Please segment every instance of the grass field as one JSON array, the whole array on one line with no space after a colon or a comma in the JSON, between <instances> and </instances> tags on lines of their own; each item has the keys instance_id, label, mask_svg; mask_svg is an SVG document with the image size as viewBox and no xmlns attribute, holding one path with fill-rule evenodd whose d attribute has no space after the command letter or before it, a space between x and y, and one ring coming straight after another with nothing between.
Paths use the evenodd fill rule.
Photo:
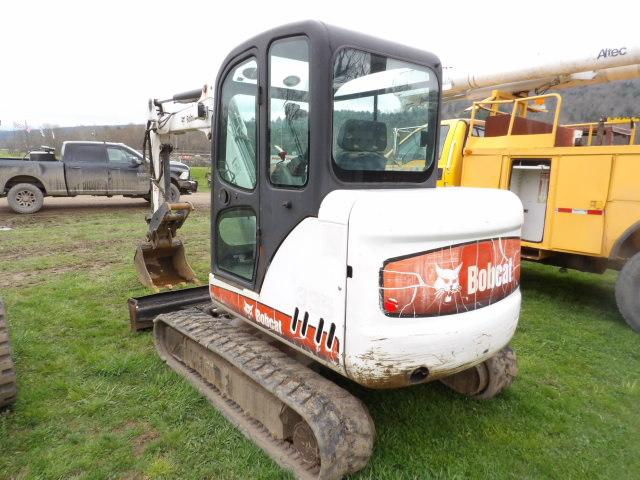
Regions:
<instances>
[{"instance_id":1,"label":"grass field","mask_svg":"<svg viewBox=\"0 0 640 480\"><path fill-rule=\"evenodd\" d=\"M198 181L198 191L210 191L206 178L206 173L210 171L210 167L202 167L193 166L191 169L191 178Z\"/></svg>"},{"instance_id":2,"label":"grass field","mask_svg":"<svg viewBox=\"0 0 640 480\"><path fill-rule=\"evenodd\" d=\"M143 207L116 210L88 209L75 211L73 216L44 210L35 216L2 216L0 224L14 229L0 232L0 295L6 299L19 380L19 399L13 410L0 415L0 479L214 478L219 479L275 479L290 478L210 407L196 391L164 365L155 354L150 335L129 333L126 301L129 296L147 293L137 282L132 263L134 247L144 234ZM557 269L527 264L523 271L524 302L520 324L513 345L519 357L520 375L510 391L490 402L479 402L458 396L437 383L395 391L370 391L344 383L366 403L377 425L376 449L368 467L354 478L365 479L494 478L640 478L640 336L632 332L618 315L613 300L614 275L560 274ZM206 209L197 210L181 231L191 264L203 281L208 271L208 221Z\"/></svg>"}]
</instances>

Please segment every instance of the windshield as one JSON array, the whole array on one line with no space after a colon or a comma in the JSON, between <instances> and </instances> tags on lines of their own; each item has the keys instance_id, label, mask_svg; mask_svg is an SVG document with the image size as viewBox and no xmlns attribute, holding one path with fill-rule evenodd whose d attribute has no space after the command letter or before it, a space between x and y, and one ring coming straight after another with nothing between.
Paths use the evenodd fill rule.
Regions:
<instances>
[{"instance_id":1,"label":"windshield","mask_svg":"<svg viewBox=\"0 0 640 480\"><path fill-rule=\"evenodd\" d=\"M429 68L353 49L343 49L337 55L334 66L333 156L334 168L339 177L353 181L378 181L397 180L399 171L412 181L423 181L434 160L436 125L438 102L438 83L435 75Z\"/></svg>"}]
</instances>

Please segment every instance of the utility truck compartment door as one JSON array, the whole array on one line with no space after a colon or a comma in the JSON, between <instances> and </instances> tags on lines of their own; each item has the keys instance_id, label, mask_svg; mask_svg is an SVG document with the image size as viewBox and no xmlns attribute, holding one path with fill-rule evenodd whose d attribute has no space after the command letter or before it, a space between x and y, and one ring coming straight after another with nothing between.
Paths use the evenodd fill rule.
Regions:
<instances>
[{"instance_id":1,"label":"utility truck compartment door","mask_svg":"<svg viewBox=\"0 0 640 480\"><path fill-rule=\"evenodd\" d=\"M560 157L554 160L557 164L556 170L554 216L553 231L551 236L552 248L597 255L601 253L604 227L604 210L607 198L612 164L612 155L592 155L588 157L575 155Z\"/></svg>"},{"instance_id":2,"label":"utility truck compartment door","mask_svg":"<svg viewBox=\"0 0 640 480\"><path fill-rule=\"evenodd\" d=\"M549 185L550 163L549 159L513 159L510 184L509 189L519 197L523 205L524 221L522 232L522 240L532 242L542 242L544 233Z\"/></svg>"}]
</instances>

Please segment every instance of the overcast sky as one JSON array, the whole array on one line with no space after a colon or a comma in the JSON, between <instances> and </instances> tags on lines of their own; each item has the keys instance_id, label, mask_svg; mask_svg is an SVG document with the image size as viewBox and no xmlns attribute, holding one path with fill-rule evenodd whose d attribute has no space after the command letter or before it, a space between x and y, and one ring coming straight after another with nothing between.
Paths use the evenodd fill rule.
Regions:
<instances>
[{"instance_id":1,"label":"overcast sky","mask_svg":"<svg viewBox=\"0 0 640 480\"><path fill-rule=\"evenodd\" d=\"M434 52L457 72L484 72L509 70L534 63L587 56L601 48L638 44L639 0L608 2L546 0L524 1L435 1L316 0L312 2L278 0L251 2L246 0L232 1L159 0L51 1L5 0L2 4L0 71L0 128L12 128L14 122L27 123L33 128L45 123L61 125L143 123L146 119L146 102L149 97L164 97L214 82L220 63L231 49L247 38L272 27L297 20L314 19Z\"/></svg>"}]
</instances>

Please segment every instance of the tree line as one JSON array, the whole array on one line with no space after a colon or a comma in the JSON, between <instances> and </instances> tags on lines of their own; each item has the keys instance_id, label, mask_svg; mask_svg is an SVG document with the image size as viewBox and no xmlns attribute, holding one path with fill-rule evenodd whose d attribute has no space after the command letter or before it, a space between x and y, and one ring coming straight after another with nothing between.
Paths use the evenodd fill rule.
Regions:
<instances>
[{"instance_id":1,"label":"tree line","mask_svg":"<svg viewBox=\"0 0 640 480\"><path fill-rule=\"evenodd\" d=\"M47 124L34 128L20 128L12 130L0 130L0 149L11 152L24 153L44 145L54 147L59 156L62 144L66 140L93 141L103 141L123 143L137 150L142 149L145 126L137 124L65 127ZM560 92L563 98L561 116L561 123L594 122L605 116L640 116L640 79L639 79L565 90ZM171 136L171 142L176 152L180 152L206 155L210 153L210 143L200 131ZM281 147L288 151L293 151L296 147L292 133L283 120L279 118L272 126L275 144L282 143ZM466 109L469 105L468 101L462 100L443 104L442 118L465 118L470 115ZM295 121L301 140L306 137L306 126ZM424 117L416 113L416 124L420 123Z\"/></svg>"}]
</instances>

